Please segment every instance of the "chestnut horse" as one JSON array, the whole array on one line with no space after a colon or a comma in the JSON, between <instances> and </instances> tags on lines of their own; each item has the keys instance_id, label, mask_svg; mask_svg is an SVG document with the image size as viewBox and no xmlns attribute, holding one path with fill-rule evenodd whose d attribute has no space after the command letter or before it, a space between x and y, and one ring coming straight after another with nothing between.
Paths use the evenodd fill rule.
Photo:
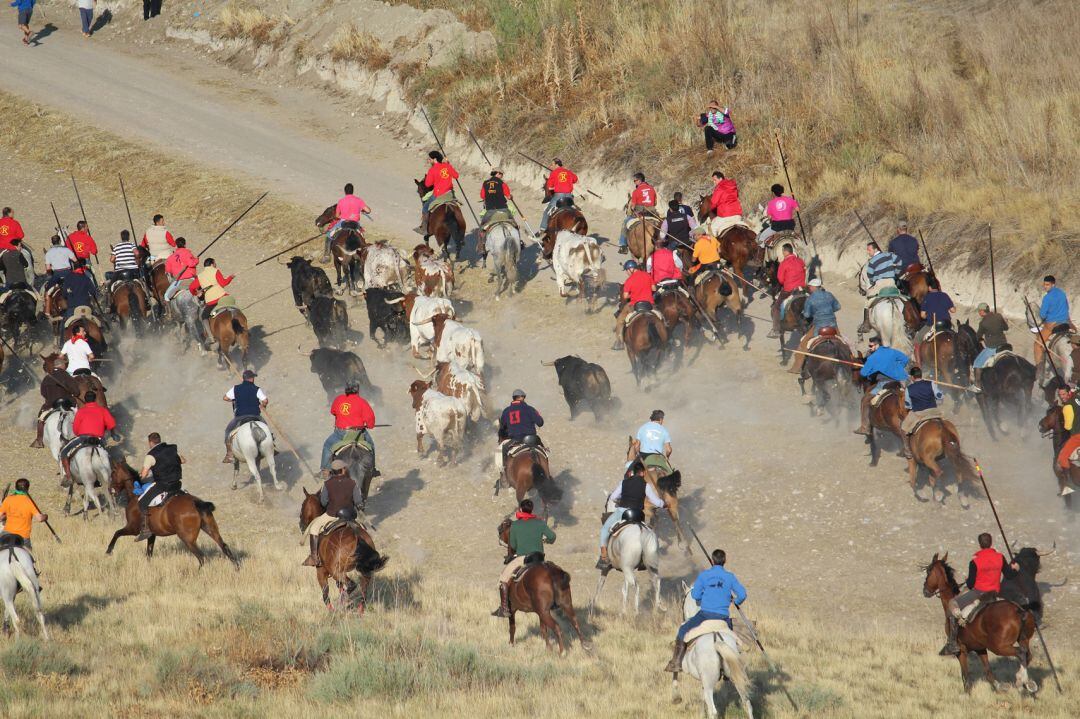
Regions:
<instances>
[{"instance_id":1,"label":"chestnut horse","mask_svg":"<svg viewBox=\"0 0 1080 719\"><path fill-rule=\"evenodd\" d=\"M435 236L438 245L442 250L443 257L449 260L452 242L454 246L454 256L456 261L460 261L465 239L465 220L459 204L450 202L436 206L430 210L428 221L424 236L425 244L427 244L429 236ZM428 190L422 180L415 180L418 195L422 198L427 194Z\"/></svg>"},{"instance_id":2,"label":"chestnut horse","mask_svg":"<svg viewBox=\"0 0 1080 719\"><path fill-rule=\"evenodd\" d=\"M1039 422L1039 429L1045 435L1049 435L1052 441L1052 469L1058 481L1059 495L1063 497L1066 508L1072 510L1072 495L1075 491L1073 487L1080 487L1080 467L1070 463L1069 470L1064 469L1060 466L1057 459L1063 445L1070 435L1069 431L1064 428L1064 420L1062 407L1054 403L1047 410L1046 414Z\"/></svg>"},{"instance_id":3,"label":"chestnut horse","mask_svg":"<svg viewBox=\"0 0 1080 719\"><path fill-rule=\"evenodd\" d=\"M679 501L678 492L681 487L681 471L675 470L669 475L661 476L661 470L654 466L646 465L644 476L646 480L665 504L669 515L674 523L678 544L683 545L685 540L679 519ZM634 436L628 436L627 462L632 462L641 458L640 453L634 449ZM646 523L652 528L655 524L656 510L650 503L646 503L644 510Z\"/></svg>"},{"instance_id":4,"label":"chestnut horse","mask_svg":"<svg viewBox=\"0 0 1080 719\"><path fill-rule=\"evenodd\" d=\"M218 314L210 318L209 323L211 335L218 345L219 366L225 367L230 364L229 355L234 346L239 346L241 350L241 368L248 368L248 353L250 345L250 334L246 317L239 308L226 308Z\"/></svg>"},{"instance_id":5,"label":"chestnut horse","mask_svg":"<svg viewBox=\"0 0 1080 719\"><path fill-rule=\"evenodd\" d=\"M916 498L923 501L916 488L917 469L920 464L926 467L930 472L929 481L932 491L932 498L936 501L944 502L944 493L939 497L937 483L944 472L937 461L943 457L949 460L955 472L958 486L957 497L962 507L967 509L969 505L964 487L974 488L978 479L971 461L962 451L958 433L954 425L946 419L934 418L921 423L917 426L910 439L912 457L908 459L909 481Z\"/></svg>"},{"instance_id":6,"label":"chestnut horse","mask_svg":"<svg viewBox=\"0 0 1080 719\"><path fill-rule=\"evenodd\" d=\"M62 331L64 318L63 315L67 308L66 299L61 285L57 284L48 290L42 292L43 302L43 313L51 323L54 337L59 346Z\"/></svg>"},{"instance_id":7,"label":"chestnut horse","mask_svg":"<svg viewBox=\"0 0 1080 719\"><path fill-rule=\"evenodd\" d=\"M112 311L117 317L121 328L130 323L132 327L138 331L142 323L146 318L149 307L149 302L143 285L137 281L128 281L117 284L111 292L112 304Z\"/></svg>"},{"instance_id":8,"label":"chestnut horse","mask_svg":"<svg viewBox=\"0 0 1080 719\"><path fill-rule=\"evenodd\" d=\"M670 335L674 336L676 328L682 325L683 330L676 361L677 366L681 364L685 350L691 342L694 326L698 310L692 301L680 290L671 290L660 292L655 296L655 307L664 317L664 321Z\"/></svg>"},{"instance_id":9,"label":"chestnut horse","mask_svg":"<svg viewBox=\"0 0 1080 719\"><path fill-rule=\"evenodd\" d=\"M519 611L536 613L540 621L540 633L549 649L553 649L552 633L557 641L560 655L565 653L562 631L552 612L559 611L568 621L577 635L583 649L587 651L591 648L584 638L573 607L569 574L552 562L545 561L526 570L518 581L512 581L509 586L509 643L514 644L516 628L515 613ZM507 516L498 527L499 542L507 548L507 556L515 556L509 545L511 519Z\"/></svg>"},{"instance_id":10,"label":"chestnut horse","mask_svg":"<svg viewBox=\"0 0 1080 719\"><path fill-rule=\"evenodd\" d=\"M549 503L557 502L563 494L552 478L547 456L539 448L529 447L506 460L503 474L495 483L493 498L497 497L501 485L505 480L506 486L513 488L516 494L516 502L518 506L531 490L535 489L539 495L544 509L544 518L548 517Z\"/></svg>"},{"instance_id":11,"label":"chestnut horse","mask_svg":"<svg viewBox=\"0 0 1080 719\"><path fill-rule=\"evenodd\" d=\"M737 282L733 280L728 270L715 270L711 276L699 282L693 281L692 291L696 301L705 316L712 319L720 333L716 338L723 346L728 341L723 329L724 323L720 316L720 309L726 307L733 315L737 335L742 335L743 315L742 296ZM744 350L749 349L750 336L745 336ZM711 326L706 332L707 337L712 334Z\"/></svg>"},{"instance_id":12,"label":"chestnut horse","mask_svg":"<svg viewBox=\"0 0 1080 719\"><path fill-rule=\"evenodd\" d=\"M577 234L588 235L588 224L583 212L574 204L556 208L552 212L545 233L552 243L561 230L568 230ZM553 193L552 189L544 188L544 205L548 203Z\"/></svg>"},{"instance_id":13,"label":"chestnut horse","mask_svg":"<svg viewBox=\"0 0 1080 719\"><path fill-rule=\"evenodd\" d=\"M1010 601L997 601L977 612L973 620L959 628L957 640L961 650L958 655L965 692L970 693L972 686L969 676L969 652L977 652L987 679L996 689L998 685L990 668L987 652L990 651L999 656L1016 656L1020 663L1016 677L1016 685L1032 693L1038 690L1037 684L1029 678L1027 670L1031 658L1030 641L1036 627L1035 615ZM947 562L948 553L941 557L936 552L930 563L923 568L926 573L923 589L924 596L928 598L938 596L941 600L948 626L949 602L961 592L952 568Z\"/></svg>"},{"instance_id":14,"label":"chestnut horse","mask_svg":"<svg viewBox=\"0 0 1080 719\"><path fill-rule=\"evenodd\" d=\"M853 363L852 351L843 340L834 335L825 337L813 347L812 352L821 357L808 356L803 366L803 372L798 378L801 394L805 395L805 378L810 378L812 382L812 413L820 416L828 411L831 417L838 422L840 417L837 406L831 403L832 397L829 390L834 388L845 406L852 393L853 385L851 374L843 368L844 363ZM820 358L829 357L835 362ZM835 331L836 328L824 328Z\"/></svg>"},{"instance_id":15,"label":"chestnut horse","mask_svg":"<svg viewBox=\"0 0 1080 719\"><path fill-rule=\"evenodd\" d=\"M662 220L654 215L639 212L634 215L640 220L626 231L627 242L631 256L644 263L655 249L654 241L658 235ZM629 204L625 209L625 213L629 213ZM623 223L628 222L625 217Z\"/></svg>"},{"instance_id":16,"label":"chestnut horse","mask_svg":"<svg viewBox=\"0 0 1080 719\"><path fill-rule=\"evenodd\" d=\"M870 434L866 439L866 443L870 445L871 456L870 467L877 466L881 453L877 437L878 432L893 434L901 444L897 455L903 457L903 439L904 435L900 425L907 413L903 400L900 382L896 384L887 391L888 395L881 399L876 405L872 404L870 411ZM866 389L874 385L861 376L857 367L852 367L852 374L856 385ZM854 360L858 363L863 363L864 357L860 353Z\"/></svg>"},{"instance_id":17,"label":"chestnut horse","mask_svg":"<svg viewBox=\"0 0 1080 719\"><path fill-rule=\"evenodd\" d=\"M764 264L764 251L757 243L757 234L749 228L738 225L734 225L723 230L717 238L721 246L720 254L731 266L736 276L744 283L748 282L744 269L748 263L753 262ZM711 208L711 197L706 195L699 198L697 215L699 222L705 223L715 216L715 212ZM752 297L753 293L748 290L748 297Z\"/></svg>"},{"instance_id":18,"label":"chestnut horse","mask_svg":"<svg viewBox=\"0 0 1080 719\"><path fill-rule=\"evenodd\" d=\"M88 391L94 391L97 397L96 403L108 409L106 390L101 381L97 376L90 374L79 374L72 377L79 389L79 393L76 398L81 405L84 401L85 396ZM48 376L56 366L57 361L61 358L60 354L55 352L48 355L39 355L43 362L43 373Z\"/></svg>"},{"instance_id":19,"label":"chestnut horse","mask_svg":"<svg viewBox=\"0 0 1080 719\"><path fill-rule=\"evenodd\" d=\"M196 542L201 530L209 535L219 547L223 555L239 570L241 563L221 537L214 515L215 507L213 503L203 501L185 492L173 497L160 506L150 508L148 525L153 535L147 539L146 554L148 559L152 557L156 537L176 535L199 562L199 568L203 566L205 559ZM142 522L142 514L133 485L139 474L123 460L114 460L112 462L109 491L118 501L121 496L126 500L125 514L126 525L115 532L106 550L106 555L111 554L118 539L123 536L135 536L139 534Z\"/></svg>"},{"instance_id":20,"label":"chestnut horse","mask_svg":"<svg viewBox=\"0 0 1080 719\"><path fill-rule=\"evenodd\" d=\"M166 272L164 260L159 260L151 267L149 284L151 294L155 301L160 312L164 312L167 305L163 296L172 282L172 278Z\"/></svg>"},{"instance_id":21,"label":"chestnut horse","mask_svg":"<svg viewBox=\"0 0 1080 719\"><path fill-rule=\"evenodd\" d=\"M359 613L363 614L373 574L383 568L389 560L388 556L379 554L368 531L359 524L342 524L321 538L318 551L320 564L317 568L317 579L322 591L322 598L328 610L334 608L329 599L329 578L334 578L339 590L338 609L345 608L353 599L357 600ZM300 531L305 531L312 521L326 511L317 493L311 494L303 487L304 498L300 512ZM357 570L361 577L359 585L348 576L349 571Z\"/></svg>"},{"instance_id":22,"label":"chestnut horse","mask_svg":"<svg viewBox=\"0 0 1080 719\"><path fill-rule=\"evenodd\" d=\"M643 378L650 375L655 376L664 356L668 339L668 331L664 321L651 311L636 315L622 329L623 340L637 385L640 389Z\"/></svg>"},{"instance_id":23,"label":"chestnut horse","mask_svg":"<svg viewBox=\"0 0 1080 719\"><path fill-rule=\"evenodd\" d=\"M800 294L795 296L786 303L786 307L782 305L783 312L780 318L780 332L779 341L781 358L780 363L783 367L790 360L791 352L785 341L785 334L790 333L788 340L794 340L797 345L799 340L810 328L810 322L802 315L808 295Z\"/></svg>"},{"instance_id":24,"label":"chestnut horse","mask_svg":"<svg viewBox=\"0 0 1080 719\"><path fill-rule=\"evenodd\" d=\"M935 332L932 339L920 343L915 353L915 361L922 367L927 378L965 386L969 383L969 365L962 360L958 345L958 338L956 332L950 329L943 329ZM950 389L954 402L954 411L958 411L964 394L962 390Z\"/></svg>"}]
</instances>

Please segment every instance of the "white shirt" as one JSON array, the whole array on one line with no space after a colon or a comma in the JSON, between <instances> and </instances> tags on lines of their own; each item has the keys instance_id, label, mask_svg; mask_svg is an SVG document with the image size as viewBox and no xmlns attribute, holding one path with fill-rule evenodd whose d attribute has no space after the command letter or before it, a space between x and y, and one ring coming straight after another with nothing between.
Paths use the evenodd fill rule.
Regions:
<instances>
[{"instance_id":1,"label":"white shirt","mask_svg":"<svg viewBox=\"0 0 1080 719\"><path fill-rule=\"evenodd\" d=\"M94 9L95 4L96 0L78 0L77 4L80 9Z\"/></svg>"},{"instance_id":2,"label":"white shirt","mask_svg":"<svg viewBox=\"0 0 1080 719\"><path fill-rule=\"evenodd\" d=\"M78 257L67 247L61 245L52 247L45 253L45 263L46 269L51 269L54 271L61 271L70 269Z\"/></svg>"},{"instance_id":3,"label":"white shirt","mask_svg":"<svg viewBox=\"0 0 1080 719\"><path fill-rule=\"evenodd\" d=\"M261 402L268 402L268 397L260 386L257 390L257 399ZM235 386L229 388L225 395L226 398L230 401L234 401L235 397L234 390Z\"/></svg>"},{"instance_id":4,"label":"white shirt","mask_svg":"<svg viewBox=\"0 0 1080 719\"><path fill-rule=\"evenodd\" d=\"M80 338L69 340L64 344L61 350L61 354L67 357L68 363L67 370L69 374L74 374L75 371L82 369L90 369L90 357L92 357L92 352L90 347L86 340Z\"/></svg>"}]
</instances>

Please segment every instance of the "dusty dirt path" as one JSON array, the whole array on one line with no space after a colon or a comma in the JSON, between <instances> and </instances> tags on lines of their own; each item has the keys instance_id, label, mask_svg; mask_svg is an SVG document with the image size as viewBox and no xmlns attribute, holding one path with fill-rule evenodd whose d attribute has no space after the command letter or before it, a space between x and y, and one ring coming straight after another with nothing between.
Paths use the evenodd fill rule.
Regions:
<instances>
[{"instance_id":1,"label":"dusty dirt path","mask_svg":"<svg viewBox=\"0 0 1080 719\"><path fill-rule=\"evenodd\" d=\"M666 408L685 480L685 516L708 543L725 545L755 600L776 612L801 611L828 621L890 621L898 615L938 622L940 608L920 596L921 573L914 567L940 548L962 557L994 522L985 500L964 513L952 498L941 508L912 500L901 460L887 454L878 469L867 469L864 445L850 434L851 418L835 426L808 417L793 379L776 367L774 347L760 321L750 352L706 346L693 364L669 376L649 395L635 390L624 354L609 351L612 319L608 309L593 317L557 298L548 272L541 272L518 298L494 305L479 271L465 271L458 305L468 322L482 331L492 368L488 387L497 406L520 384L548 418L543 437L554 448L553 469L568 495L558 513L560 538L552 553L574 574L581 602L592 587L598 515L604 492L614 486L622 467L626 439L655 407ZM0 78L0 87L70 112L74 97L85 121L251 179L297 202L299 212L318 212L349 179L378 211L375 227L395 235L398 246L412 247L417 205L410 178L423 168L421 144L374 128L379 120L313 90L266 86L177 45L121 47L114 41L82 43L69 31L56 34L32 53L4 54L12 69ZM492 527L512 504L504 497L492 505L489 433L460 468L447 470L415 457L406 386L415 376L405 350L377 351L365 337L358 348L380 393L375 410L395 427L376 436L384 478L370 506L389 551L404 563L423 563L434 573L450 567L471 582L492 583L500 565ZM154 346L129 342L133 362L114 383L136 439L164 425L198 457L190 484L241 517L238 543L259 541L266 533L291 532L302 473L286 454L279 458L292 490L270 500L281 512L269 514L255 502L251 487L233 495L217 453L228 408L218 398L231 381L205 358L178 352L170 341ZM1065 525L1048 468L1049 447L1036 436L991 444L972 412L964 412L960 426L966 449L980 457L1014 537L1045 546L1056 539L1066 555L1047 568L1046 579L1058 582L1076 563L1077 531ZM323 392L294 347L314 343L285 291L250 310L259 341L254 360L292 439L313 459L329 426ZM537 362L571 352L606 366L623 410L601 426L584 417L571 424L552 372ZM14 166L37 181L21 186L10 173L3 184L5 198L22 191L20 203L40 239L50 223L45 198L62 183L42 168ZM271 264L245 278L237 291L242 306L286 286L286 270ZM246 266L263 240L239 233L216 252L224 267ZM1080 626L1075 587L1054 588L1047 600L1055 623ZM5 454L42 479L50 475L48 463L21 450L30 435L20 434L5 443ZM116 198L101 189L88 191L111 234L127 224ZM690 577L697 566L671 544L662 560L664 578ZM826 274L844 306L843 325L852 330L861 303L852 291ZM36 400L28 395L17 401L19 427L26 427ZM350 307L353 328L365 327L363 304ZM614 217L602 216L592 222L605 235L616 226ZM608 249L609 273L615 278L617 256ZM766 316L764 302L754 302L750 313ZM660 522L665 541L672 538L671 524ZM617 590L609 587L605 603L614 604ZM174 387L192 388L178 397Z\"/></svg>"}]
</instances>

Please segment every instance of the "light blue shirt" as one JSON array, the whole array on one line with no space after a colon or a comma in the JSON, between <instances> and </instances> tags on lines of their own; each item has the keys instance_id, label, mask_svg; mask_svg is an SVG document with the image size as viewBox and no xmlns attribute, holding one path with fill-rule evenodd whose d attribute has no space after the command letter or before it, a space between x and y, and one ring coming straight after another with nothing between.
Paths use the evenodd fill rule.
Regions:
<instances>
[{"instance_id":1,"label":"light blue shirt","mask_svg":"<svg viewBox=\"0 0 1080 719\"><path fill-rule=\"evenodd\" d=\"M640 450L641 454L663 454L665 445L671 443L671 438L669 432L662 424L650 421L640 427L637 433L636 438L640 444Z\"/></svg>"}]
</instances>

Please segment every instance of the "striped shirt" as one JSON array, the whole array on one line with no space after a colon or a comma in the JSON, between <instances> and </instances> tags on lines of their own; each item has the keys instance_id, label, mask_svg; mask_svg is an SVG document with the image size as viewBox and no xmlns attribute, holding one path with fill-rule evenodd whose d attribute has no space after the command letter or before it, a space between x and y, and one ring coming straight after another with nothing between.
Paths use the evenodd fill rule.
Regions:
<instances>
[{"instance_id":1,"label":"striped shirt","mask_svg":"<svg viewBox=\"0 0 1080 719\"><path fill-rule=\"evenodd\" d=\"M896 279L903 270L900 259L894 254L890 252L879 252L871 257L867 264L867 278L871 286L883 279Z\"/></svg>"},{"instance_id":2,"label":"striped shirt","mask_svg":"<svg viewBox=\"0 0 1080 719\"><path fill-rule=\"evenodd\" d=\"M137 270L139 267L136 257L136 245L131 242L122 242L112 247L112 256L114 260L114 269L118 271L127 270Z\"/></svg>"}]
</instances>

